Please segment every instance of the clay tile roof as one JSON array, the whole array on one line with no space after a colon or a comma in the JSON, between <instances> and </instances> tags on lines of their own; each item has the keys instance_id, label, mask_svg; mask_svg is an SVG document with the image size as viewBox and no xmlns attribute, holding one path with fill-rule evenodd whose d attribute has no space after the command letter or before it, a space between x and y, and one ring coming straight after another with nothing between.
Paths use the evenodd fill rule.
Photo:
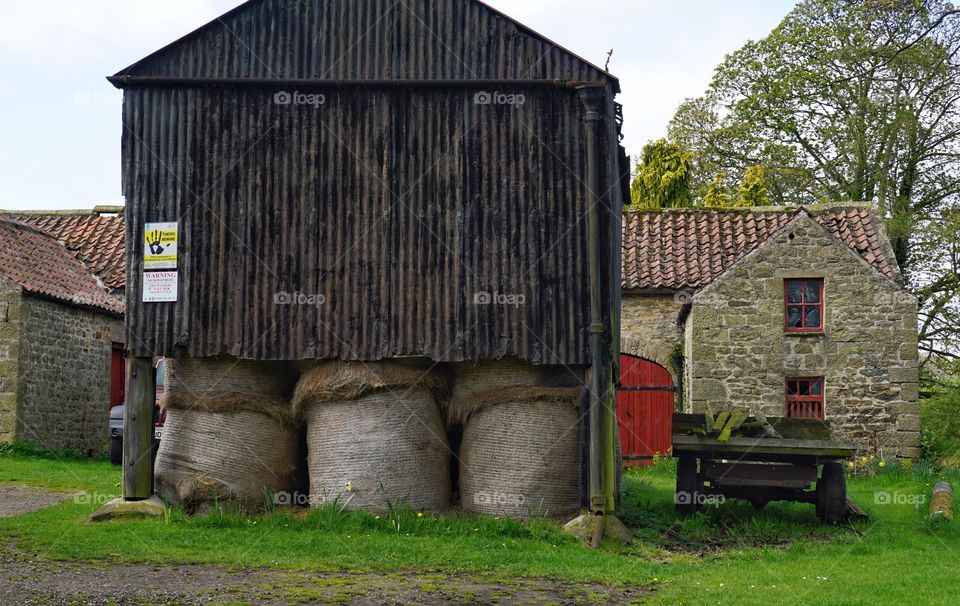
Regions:
<instances>
[{"instance_id":1,"label":"clay tile roof","mask_svg":"<svg viewBox=\"0 0 960 606\"><path fill-rule=\"evenodd\" d=\"M622 265L624 289L642 289L695 290L710 283L734 263L755 249L797 215L798 208L763 208L746 210L674 210L655 212L629 212L624 215ZM870 208L864 205L811 207L806 209L815 219L855 252L885 275L897 281L902 280L886 236Z\"/></svg>"},{"instance_id":2,"label":"clay tile roof","mask_svg":"<svg viewBox=\"0 0 960 606\"><path fill-rule=\"evenodd\" d=\"M54 238L32 227L7 218L0 218L0 274L30 293L44 296L73 305L94 308L122 315L124 308L123 295L111 295L94 274L68 250Z\"/></svg>"},{"instance_id":3,"label":"clay tile roof","mask_svg":"<svg viewBox=\"0 0 960 606\"><path fill-rule=\"evenodd\" d=\"M125 285L125 271L126 267L123 216L105 216L89 212L79 213L20 213L12 212L5 216L36 228L58 240L93 272L97 275L110 290L122 290Z\"/></svg>"}]
</instances>

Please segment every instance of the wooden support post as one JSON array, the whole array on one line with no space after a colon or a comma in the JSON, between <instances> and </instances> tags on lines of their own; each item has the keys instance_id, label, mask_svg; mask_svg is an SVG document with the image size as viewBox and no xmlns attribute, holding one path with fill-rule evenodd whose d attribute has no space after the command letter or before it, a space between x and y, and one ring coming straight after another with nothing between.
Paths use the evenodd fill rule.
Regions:
<instances>
[{"instance_id":1,"label":"wooden support post","mask_svg":"<svg viewBox=\"0 0 960 606\"><path fill-rule=\"evenodd\" d=\"M152 455L154 431L155 390L152 360L147 357L130 357L126 364L126 397L124 414L123 457L123 477L122 490L124 501L134 501L147 499L152 495L153 485L153 460Z\"/></svg>"}]
</instances>

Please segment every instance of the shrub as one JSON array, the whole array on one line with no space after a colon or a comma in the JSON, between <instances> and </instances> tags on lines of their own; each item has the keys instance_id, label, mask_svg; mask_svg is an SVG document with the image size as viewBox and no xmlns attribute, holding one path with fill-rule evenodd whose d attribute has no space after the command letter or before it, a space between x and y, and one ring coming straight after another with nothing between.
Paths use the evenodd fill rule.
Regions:
<instances>
[{"instance_id":1,"label":"shrub","mask_svg":"<svg viewBox=\"0 0 960 606\"><path fill-rule=\"evenodd\" d=\"M946 457L954 457L960 454L960 388L954 387L934 394L921 402L921 446L923 458L931 460L939 460Z\"/></svg>"}]
</instances>

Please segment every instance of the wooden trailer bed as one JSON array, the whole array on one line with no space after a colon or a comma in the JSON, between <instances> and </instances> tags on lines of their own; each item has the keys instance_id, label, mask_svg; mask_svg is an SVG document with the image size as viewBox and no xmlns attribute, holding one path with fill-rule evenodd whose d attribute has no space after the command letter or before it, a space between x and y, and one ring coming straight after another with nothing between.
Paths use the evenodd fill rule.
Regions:
<instances>
[{"instance_id":1,"label":"wooden trailer bed","mask_svg":"<svg viewBox=\"0 0 960 606\"><path fill-rule=\"evenodd\" d=\"M737 428L743 427L745 433L758 435L730 435L717 420L716 429L710 425L711 418L700 415L675 414L673 426L673 455L677 460L677 475L676 510L682 514L691 514L706 504L718 502L719 498L737 498L749 501L759 510L771 501L782 500L813 503L820 518L826 523L838 523L846 518L847 505L845 475L843 461L855 455L858 448L855 444L832 439L828 422L781 418L758 420L751 417L738 418Z\"/></svg>"}]
</instances>

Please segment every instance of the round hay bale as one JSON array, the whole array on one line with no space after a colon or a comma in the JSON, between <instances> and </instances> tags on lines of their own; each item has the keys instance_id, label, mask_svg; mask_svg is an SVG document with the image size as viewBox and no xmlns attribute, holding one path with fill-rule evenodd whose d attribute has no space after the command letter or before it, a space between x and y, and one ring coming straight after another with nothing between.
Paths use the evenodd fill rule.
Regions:
<instances>
[{"instance_id":1,"label":"round hay bale","mask_svg":"<svg viewBox=\"0 0 960 606\"><path fill-rule=\"evenodd\" d=\"M294 407L307 424L307 463L309 474L311 504L318 506L336 501L349 508L380 512L392 505L406 505L414 509L443 510L450 504L450 450L436 394L443 391L444 383L433 373L415 366L392 362L371 364L330 362L308 371L300 380L294 398Z\"/></svg>"},{"instance_id":2,"label":"round hay bale","mask_svg":"<svg viewBox=\"0 0 960 606\"><path fill-rule=\"evenodd\" d=\"M201 408L168 408L163 434L155 464L156 491L166 502L182 504L189 512L204 511L217 504L249 512L263 509L274 493L291 492L297 451L297 432L288 409L278 409L268 414L238 406L236 410L205 410Z\"/></svg>"},{"instance_id":3,"label":"round hay bale","mask_svg":"<svg viewBox=\"0 0 960 606\"><path fill-rule=\"evenodd\" d=\"M227 357L209 358L179 357L165 362L166 387L163 403L167 415L155 465L157 492L168 502L182 504L189 512L204 511L216 503L245 511L256 511L264 508L273 493L292 491L297 458L298 431L289 401L297 370L287 363L246 361Z\"/></svg>"},{"instance_id":4,"label":"round hay bale","mask_svg":"<svg viewBox=\"0 0 960 606\"><path fill-rule=\"evenodd\" d=\"M193 407L202 402L204 410L233 410L241 403L254 406L288 406L298 373L294 366L285 362L239 360L231 357L200 358L182 356L165 361L166 381L165 385L164 406L172 408L181 407Z\"/></svg>"},{"instance_id":5,"label":"round hay bale","mask_svg":"<svg viewBox=\"0 0 960 606\"><path fill-rule=\"evenodd\" d=\"M452 374L451 399L461 400L493 390L521 386L560 387L574 387L582 385L585 379L585 368L559 365L543 365L539 366L514 358L496 360L487 359L469 362L458 363L451 365Z\"/></svg>"},{"instance_id":6,"label":"round hay bale","mask_svg":"<svg viewBox=\"0 0 960 606\"><path fill-rule=\"evenodd\" d=\"M460 452L460 484L461 506L466 512L516 518L547 516L561 518L578 512L580 503L580 435L579 388L514 387L491 391L484 394L451 402L451 417L464 426Z\"/></svg>"}]
</instances>

